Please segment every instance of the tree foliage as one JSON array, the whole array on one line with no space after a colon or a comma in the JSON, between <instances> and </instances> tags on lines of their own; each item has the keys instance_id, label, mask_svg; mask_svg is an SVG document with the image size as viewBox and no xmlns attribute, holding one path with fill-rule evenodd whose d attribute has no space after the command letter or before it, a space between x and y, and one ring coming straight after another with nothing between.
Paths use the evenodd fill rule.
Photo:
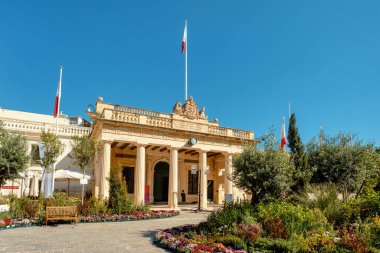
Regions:
<instances>
[{"instance_id":1,"label":"tree foliage","mask_svg":"<svg viewBox=\"0 0 380 253\"><path fill-rule=\"evenodd\" d=\"M44 145L44 153L43 157L36 161L35 162L42 166L48 173L52 171L52 167L51 167L56 161L59 156L63 153L64 147L65 146L57 136L57 135L51 132L50 131L46 132L43 130L40 136L42 144Z\"/></svg>"},{"instance_id":2,"label":"tree foliage","mask_svg":"<svg viewBox=\"0 0 380 253\"><path fill-rule=\"evenodd\" d=\"M127 186L125 180L121 180L120 174L120 170L117 168L112 168L110 174L109 182L110 182L109 204L109 208L113 211L111 212L119 214L125 213L129 213L132 207L132 203L129 199L128 197Z\"/></svg>"},{"instance_id":3,"label":"tree foliage","mask_svg":"<svg viewBox=\"0 0 380 253\"><path fill-rule=\"evenodd\" d=\"M336 183L342 186L346 191L353 192L358 190L363 181L378 175L380 167L380 157L376 152L372 144L367 144L355 139L353 136L340 133L337 136L331 137L324 135L322 144L320 146L315 139L308 144L309 164L314 172L311 181L313 183Z\"/></svg>"},{"instance_id":4,"label":"tree foliage","mask_svg":"<svg viewBox=\"0 0 380 253\"><path fill-rule=\"evenodd\" d=\"M304 146L300 137L296 123L296 117L294 113L293 113L290 118L288 130L288 146L290 150L290 155L295 167L295 170L293 176L293 184L292 189L296 191L300 189L309 182L312 174L309 168L308 163L308 158L305 152Z\"/></svg>"},{"instance_id":5,"label":"tree foliage","mask_svg":"<svg viewBox=\"0 0 380 253\"><path fill-rule=\"evenodd\" d=\"M7 180L11 180L15 179L19 177L19 173L25 170L30 160L30 158L28 154L26 138L18 134L13 133L9 133L4 129L1 120L0 122L0 185L3 185Z\"/></svg>"},{"instance_id":6,"label":"tree foliage","mask_svg":"<svg viewBox=\"0 0 380 253\"><path fill-rule=\"evenodd\" d=\"M256 203L262 201L269 201L284 198L290 190L291 178L294 168L294 167L287 153L278 149L279 145L274 136L273 131L272 131L263 138L264 150L258 150L255 145L248 145L244 147L243 152L234 157L233 164L235 168L232 177L233 181L238 187L251 192L253 196L252 199L252 203Z\"/></svg>"},{"instance_id":7,"label":"tree foliage","mask_svg":"<svg viewBox=\"0 0 380 253\"><path fill-rule=\"evenodd\" d=\"M72 143L72 150L70 156L70 157L74 159L74 164L80 167L82 171L83 174L85 174L86 169L92 168L90 167L94 165L95 156L98 151L99 151L100 147L98 143L95 139L88 135L84 135L82 136L74 136L73 135L71 145Z\"/></svg>"}]
</instances>

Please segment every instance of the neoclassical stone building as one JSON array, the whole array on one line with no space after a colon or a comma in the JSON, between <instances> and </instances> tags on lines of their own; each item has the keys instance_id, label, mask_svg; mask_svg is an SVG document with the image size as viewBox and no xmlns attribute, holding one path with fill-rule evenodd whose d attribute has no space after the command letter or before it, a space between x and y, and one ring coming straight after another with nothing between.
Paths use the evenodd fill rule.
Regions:
<instances>
[{"instance_id":1,"label":"neoclassical stone building","mask_svg":"<svg viewBox=\"0 0 380 253\"><path fill-rule=\"evenodd\" d=\"M95 111L87 111L93 122L92 135L102 143L102 150L96 160L94 174L95 179L93 194L106 199L109 195L109 178L111 169L115 169L127 183L129 193L138 204L147 203L168 202L169 207L177 208L183 197L189 202L198 202L198 188L201 192L200 203L202 208L206 208L208 202L218 203L235 198L243 198L245 194L234 187L232 182L228 178L232 171L232 156L240 152L244 143L254 143L254 136L253 132L243 130L221 127L217 120L209 121L205 113L205 108L199 108L191 96L183 105L179 102L176 103L171 114L169 114L105 103L101 97L97 100Z\"/></svg>"}]
</instances>

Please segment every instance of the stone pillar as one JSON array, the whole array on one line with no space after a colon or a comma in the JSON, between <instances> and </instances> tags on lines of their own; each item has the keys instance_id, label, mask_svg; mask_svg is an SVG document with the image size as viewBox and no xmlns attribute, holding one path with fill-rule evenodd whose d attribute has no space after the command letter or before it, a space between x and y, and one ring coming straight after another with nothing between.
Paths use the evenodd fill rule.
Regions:
<instances>
[{"instance_id":1,"label":"stone pillar","mask_svg":"<svg viewBox=\"0 0 380 253\"><path fill-rule=\"evenodd\" d=\"M95 159L94 172L93 189L93 196L97 197L97 198L101 197L99 196L100 190L100 180L101 164L100 165L101 160L100 155L101 154L97 153Z\"/></svg>"},{"instance_id":2,"label":"stone pillar","mask_svg":"<svg viewBox=\"0 0 380 253\"><path fill-rule=\"evenodd\" d=\"M168 204L169 208L176 209L178 209L178 158L178 149L172 148L170 151L170 159L169 180L169 186L170 184L169 190L169 194L168 198L169 202Z\"/></svg>"},{"instance_id":3,"label":"stone pillar","mask_svg":"<svg viewBox=\"0 0 380 253\"><path fill-rule=\"evenodd\" d=\"M199 159L200 179L200 186L201 194L200 207L203 209L207 209L207 177L206 173L207 161L207 152L205 151L200 151L199 154Z\"/></svg>"},{"instance_id":4,"label":"stone pillar","mask_svg":"<svg viewBox=\"0 0 380 253\"><path fill-rule=\"evenodd\" d=\"M103 148L102 168L101 183L101 196L104 200L105 199L109 198L109 180L110 176L111 158L111 144L109 143L104 143Z\"/></svg>"},{"instance_id":5,"label":"stone pillar","mask_svg":"<svg viewBox=\"0 0 380 253\"><path fill-rule=\"evenodd\" d=\"M145 182L145 169L146 171L145 162L145 146L141 145L137 145L137 151L136 164L134 188L134 196L135 204L139 205L143 205L144 203Z\"/></svg>"},{"instance_id":6,"label":"stone pillar","mask_svg":"<svg viewBox=\"0 0 380 253\"><path fill-rule=\"evenodd\" d=\"M149 186L149 203L153 203L153 196L154 172L154 168L151 166L153 166L152 159L148 158L147 161L147 172L146 181Z\"/></svg>"},{"instance_id":7,"label":"stone pillar","mask_svg":"<svg viewBox=\"0 0 380 253\"><path fill-rule=\"evenodd\" d=\"M232 155L228 154L226 154L225 157L225 182L224 186L225 194L225 201L230 202L233 200L233 182L227 177L230 177L231 176L233 171L232 162Z\"/></svg>"}]
</instances>

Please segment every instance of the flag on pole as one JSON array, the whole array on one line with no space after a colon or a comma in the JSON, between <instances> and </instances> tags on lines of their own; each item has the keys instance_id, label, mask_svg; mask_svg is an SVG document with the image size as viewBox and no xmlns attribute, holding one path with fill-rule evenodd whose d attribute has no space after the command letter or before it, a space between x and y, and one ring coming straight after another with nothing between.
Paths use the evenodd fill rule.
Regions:
<instances>
[{"instance_id":1,"label":"flag on pole","mask_svg":"<svg viewBox=\"0 0 380 253\"><path fill-rule=\"evenodd\" d=\"M285 122L284 117L283 115L281 130L280 136L281 138L281 148L283 149L285 146L287 142L285 128Z\"/></svg>"},{"instance_id":2,"label":"flag on pole","mask_svg":"<svg viewBox=\"0 0 380 253\"><path fill-rule=\"evenodd\" d=\"M59 113L59 108L61 96L61 83L59 80L58 85L57 92L55 100L54 111L54 117L57 117Z\"/></svg>"},{"instance_id":3,"label":"flag on pole","mask_svg":"<svg viewBox=\"0 0 380 253\"><path fill-rule=\"evenodd\" d=\"M184 53L185 51L185 49L187 45L186 46L187 40L187 24L185 24L184 33L182 43L181 52Z\"/></svg>"}]
</instances>

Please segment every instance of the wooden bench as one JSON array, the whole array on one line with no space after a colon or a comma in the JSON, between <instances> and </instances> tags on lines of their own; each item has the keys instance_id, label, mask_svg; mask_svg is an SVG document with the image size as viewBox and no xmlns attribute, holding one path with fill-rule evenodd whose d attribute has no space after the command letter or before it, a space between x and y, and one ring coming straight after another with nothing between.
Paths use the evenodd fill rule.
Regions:
<instances>
[{"instance_id":1,"label":"wooden bench","mask_svg":"<svg viewBox=\"0 0 380 253\"><path fill-rule=\"evenodd\" d=\"M47 225L49 220L74 220L76 224L78 221L77 207L75 206L62 206L58 207L48 206L50 207L46 207L46 213L45 217L46 221L46 227Z\"/></svg>"}]
</instances>

